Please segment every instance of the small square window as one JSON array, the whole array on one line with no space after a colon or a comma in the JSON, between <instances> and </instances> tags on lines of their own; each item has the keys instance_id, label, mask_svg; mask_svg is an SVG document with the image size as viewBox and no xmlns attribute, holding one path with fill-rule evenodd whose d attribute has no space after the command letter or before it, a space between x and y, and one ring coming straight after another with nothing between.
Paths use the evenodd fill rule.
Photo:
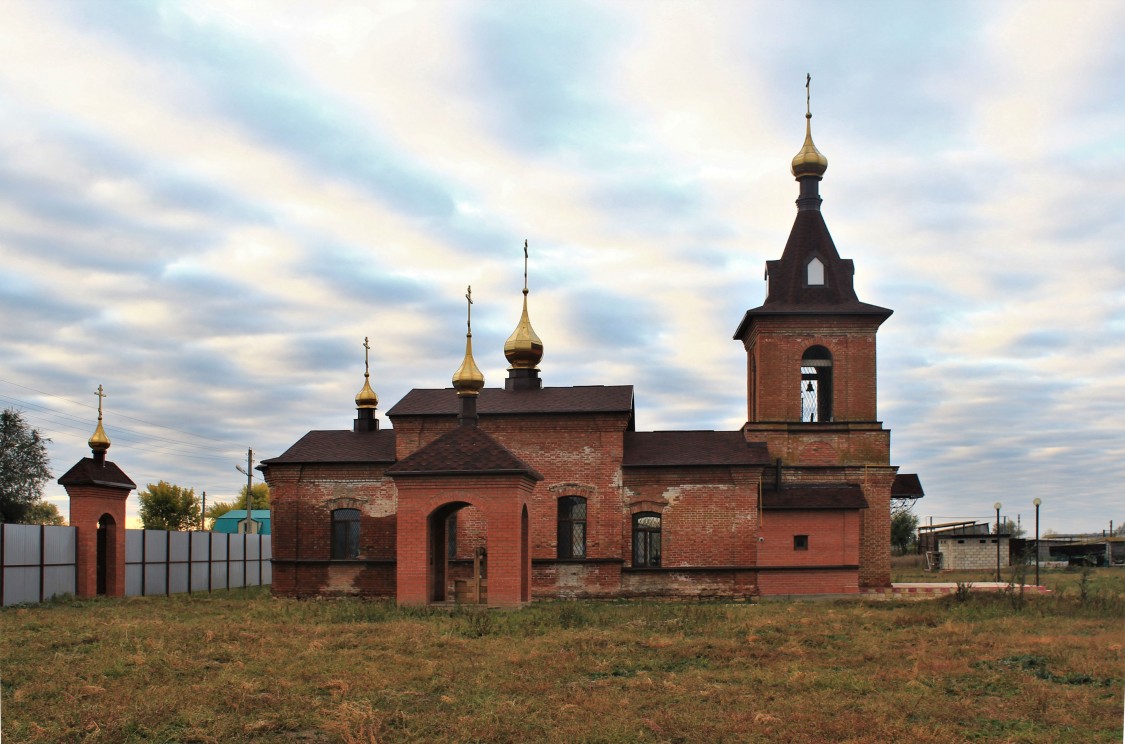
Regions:
<instances>
[{"instance_id":1,"label":"small square window","mask_svg":"<svg viewBox=\"0 0 1125 744\"><path fill-rule=\"evenodd\" d=\"M808 535L794 535L794 550L808 550Z\"/></svg>"},{"instance_id":2,"label":"small square window","mask_svg":"<svg viewBox=\"0 0 1125 744\"><path fill-rule=\"evenodd\" d=\"M957 540L958 544L964 544L965 542L965 540L963 539L959 539Z\"/></svg>"}]
</instances>

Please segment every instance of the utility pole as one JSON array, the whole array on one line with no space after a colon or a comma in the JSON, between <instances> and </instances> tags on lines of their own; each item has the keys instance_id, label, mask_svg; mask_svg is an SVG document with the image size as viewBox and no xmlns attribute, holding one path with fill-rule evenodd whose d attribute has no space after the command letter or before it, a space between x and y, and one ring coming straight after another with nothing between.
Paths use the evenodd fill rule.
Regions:
<instances>
[{"instance_id":1,"label":"utility pole","mask_svg":"<svg viewBox=\"0 0 1125 744\"><path fill-rule=\"evenodd\" d=\"M250 534L257 534L256 524L252 518L253 452L251 448L248 448L247 463L245 470L241 465L236 465L236 469L247 476L247 487L245 503L246 507L246 517L243 532Z\"/></svg>"},{"instance_id":2,"label":"utility pole","mask_svg":"<svg viewBox=\"0 0 1125 744\"><path fill-rule=\"evenodd\" d=\"M1001 581L1000 566L1001 557L1000 550L1000 510L1002 506L1000 502L996 502L994 506L996 513L996 575L995 579L997 583Z\"/></svg>"},{"instance_id":3,"label":"utility pole","mask_svg":"<svg viewBox=\"0 0 1125 744\"><path fill-rule=\"evenodd\" d=\"M200 522L200 529L205 531L205 523L206 501L206 493L204 490L202 493L202 502Z\"/></svg>"}]
</instances>

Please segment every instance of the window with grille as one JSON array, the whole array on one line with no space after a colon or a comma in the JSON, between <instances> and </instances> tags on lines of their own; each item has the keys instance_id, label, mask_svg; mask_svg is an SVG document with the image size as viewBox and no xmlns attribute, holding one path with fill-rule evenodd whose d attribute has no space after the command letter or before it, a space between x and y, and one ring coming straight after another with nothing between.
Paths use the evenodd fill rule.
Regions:
<instances>
[{"instance_id":1,"label":"window with grille","mask_svg":"<svg viewBox=\"0 0 1125 744\"><path fill-rule=\"evenodd\" d=\"M569 496L558 499L558 558L586 558L586 534L587 502L585 498L574 496Z\"/></svg>"},{"instance_id":2,"label":"window with grille","mask_svg":"<svg viewBox=\"0 0 1125 744\"><path fill-rule=\"evenodd\" d=\"M808 550L809 546L808 539L808 535L794 535L794 550Z\"/></svg>"},{"instance_id":3,"label":"window with grille","mask_svg":"<svg viewBox=\"0 0 1125 744\"><path fill-rule=\"evenodd\" d=\"M661 563L661 515L654 512L642 512L635 515L633 519L633 567L659 567Z\"/></svg>"},{"instance_id":4,"label":"window with grille","mask_svg":"<svg viewBox=\"0 0 1125 744\"><path fill-rule=\"evenodd\" d=\"M331 553L332 559L350 559L357 558L359 553L360 527L360 513L358 509L345 508L334 510L332 514L332 530Z\"/></svg>"}]
</instances>

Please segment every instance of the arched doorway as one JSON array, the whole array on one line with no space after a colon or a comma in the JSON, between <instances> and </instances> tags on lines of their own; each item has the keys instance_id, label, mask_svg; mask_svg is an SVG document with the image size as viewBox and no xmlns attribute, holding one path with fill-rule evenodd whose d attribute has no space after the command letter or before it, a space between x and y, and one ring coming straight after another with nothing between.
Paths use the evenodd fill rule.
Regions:
<instances>
[{"instance_id":1,"label":"arched doorway","mask_svg":"<svg viewBox=\"0 0 1125 744\"><path fill-rule=\"evenodd\" d=\"M530 588L531 580L529 569L530 565L529 544L529 522L528 509L526 504L522 505L521 522L520 546L521 556L520 564L521 584L521 602L529 602L531 592Z\"/></svg>"},{"instance_id":2,"label":"arched doorway","mask_svg":"<svg viewBox=\"0 0 1125 744\"><path fill-rule=\"evenodd\" d=\"M482 511L467 502L460 501L445 504L432 511L427 520L427 587L428 601L434 603L456 602L471 604L484 604L487 600L487 519Z\"/></svg>"},{"instance_id":3,"label":"arched doorway","mask_svg":"<svg viewBox=\"0 0 1125 744\"><path fill-rule=\"evenodd\" d=\"M98 521L96 544L96 594L100 596L108 594L110 589L116 589L109 584L115 583L116 549L116 524L114 518L108 514L103 514Z\"/></svg>"}]
</instances>

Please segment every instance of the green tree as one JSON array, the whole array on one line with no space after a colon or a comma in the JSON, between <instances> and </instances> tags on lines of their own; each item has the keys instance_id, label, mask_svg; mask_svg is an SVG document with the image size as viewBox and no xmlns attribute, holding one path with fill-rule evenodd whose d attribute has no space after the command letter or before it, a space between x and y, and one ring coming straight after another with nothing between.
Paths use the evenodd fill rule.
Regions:
<instances>
[{"instance_id":1,"label":"green tree","mask_svg":"<svg viewBox=\"0 0 1125 744\"><path fill-rule=\"evenodd\" d=\"M918 522L918 517L909 511L904 510L896 512L892 517L891 524L891 545L901 554L905 554L914 543Z\"/></svg>"},{"instance_id":2,"label":"green tree","mask_svg":"<svg viewBox=\"0 0 1125 744\"><path fill-rule=\"evenodd\" d=\"M37 524L59 526L65 525L66 521L57 507L52 503L40 500L29 506L24 516L24 522L28 524Z\"/></svg>"},{"instance_id":3,"label":"green tree","mask_svg":"<svg viewBox=\"0 0 1125 744\"><path fill-rule=\"evenodd\" d=\"M1013 538L1022 538L1025 534L1025 530L1022 526L1018 526L1016 521L1009 518L1003 518L1000 523L1000 530L1001 534L1006 534Z\"/></svg>"},{"instance_id":4,"label":"green tree","mask_svg":"<svg viewBox=\"0 0 1125 744\"><path fill-rule=\"evenodd\" d=\"M246 487L242 486L238 498L228 502L217 502L208 506L204 516L209 519L216 519L233 510L245 509L246 499ZM270 509L270 493L268 483L255 483L251 492L251 509Z\"/></svg>"},{"instance_id":5,"label":"green tree","mask_svg":"<svg viewBox=\"0 0 1125 744\"><path fill-rule=\"evenodd\" d=\"M145 490L138 492L140 503L140 516L144 529L171 530L176 531L190 529L199 524L200 504L193 489L187 489L162 481L156 484L148 484Z\"/></svg>"},{"instance_id":6,"label":"green tree","mask_svg":"<svg viewBox=\"0 0 1125 744\"><path fill-rule=\"evenodd\" d=\"M25 522L27 509L42 499L44 485L51 477L46 445L50 440L40 435L38 431L28 426L20 412L8 408L0 413L0 522Z\"/></svg>"}]
</instances>

